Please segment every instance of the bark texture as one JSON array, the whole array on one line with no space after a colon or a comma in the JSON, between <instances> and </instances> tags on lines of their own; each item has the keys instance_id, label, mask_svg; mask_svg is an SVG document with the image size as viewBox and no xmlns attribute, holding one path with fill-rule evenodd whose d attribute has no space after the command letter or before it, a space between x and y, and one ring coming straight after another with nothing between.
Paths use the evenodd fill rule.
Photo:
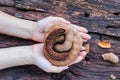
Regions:
<instances>
[{"instance_id":1,"label":"bark texture","mask_svg":"<svg viewBox=\"0 0 120 80\"><path fill-rule=\"evenodd\" d=\"M36 21L48 16L59 16L64 18L72 22L73 23L86 28L89 30L89 34L93 37L92 38L88 43L92 46L90 48L90 52L83 61L77 64L70 66L69 70L64 71L59 74L51 73L47 73L32 65L30 66L22 66L5 69L0 71L0 80L110 80L110 75L113 74L117 77L117 80L120 80L120 63L116 64L113 64L102 59L101 54L108 52L112 52L116 54L120 57L120 1L118 0L0 0L0 10L5 12L16 17L25 19L30 20ZM0 48L10 47L14 46L18 46L34 44L35 42L14 37L1 34L0 35ZM112 48L110 49L103 49L98 46L97 47L97 42L104 39L111 40L112 44Z\"/></svg>"}]
</instances>

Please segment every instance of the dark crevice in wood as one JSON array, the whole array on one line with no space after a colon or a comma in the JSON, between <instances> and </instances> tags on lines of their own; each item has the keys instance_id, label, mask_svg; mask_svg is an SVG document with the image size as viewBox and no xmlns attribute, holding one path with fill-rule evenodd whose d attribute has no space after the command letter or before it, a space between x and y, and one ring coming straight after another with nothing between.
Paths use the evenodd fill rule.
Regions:
<instances>
[{"instance_id":1,"label":"dark crevice in wood","mask_svg":"<svg viewBox=\"0 0 120 80\"><path fill-rule=\"evenodd\" d=\"M24 8L14 7L17 9L24 12L32 11L37 12L48 13L48 11L41 9L32 8L30 9Z\"/></svg>"},{"instance_id":2,"label":"dark crevice in wood","mask_svg":"<svg viewBox=\"0 0 120 80\"><path fill-rule=\"evenodd\" d=\"M89 34L95 34L100 35L103 36L101 35L112 37L117 39L115 40L120 40L120 37L111 35L105 34L104 33L92 32L89 31Z\"/></svg>"},{"instance_id":3,"label":"dark crevice in wood","mask_svg":"<svg viewBox=\"0 0 120 80\"><path fill-rule=\"evenodd\" d=\"M85 61L89 61L90 59L90 57L88 53L85 58Z\"/></svg>"},{"instance_id":4,"label":"dark crevice in wood","mask_svg":"<svg viewBox=\"0 0 120 80\"><path fill-rule=\"evenodd\" d=\"M0 7L11 7L12 9L12 7L17 9L18 10L23 12L27 12L31 11L44 13L50 13L47 11L42 9L38 9L34 8L33 9L21 8L14 6L4 5L0 5Z\"/></svg>"},{"instance_id":5,"label":"dark crevice in wood","mask_svg":"<svg viewBox=\"0 0 120 80\"><path fill-rule=\"evenodd\" d=\"M69 79L65 74L63 75L58 79L61 80L69 80Z\"/></svg>"},{"instance_id":6,"label":"dark crevice in wood","mask_svg":"<svg viewBox=\"0 0 120 80\"><path fill-rule=\"evenodd\" d=\"M62 73L61 74L57 73L52 73L51 76L52 79L55 80L69 80L69 79L66 74Z\"/></svg>"},{"instance_id":7,"label":"dark crevice in wood","mask_svg":"<svg viewBox=\"0 0 120 80\"><path fill-rule=\"evenodd\" d=\"M109 25L105 27L108 28L120 28L120 27L118 27L114 25Z\"/></svg>"},{"instance_id":8,"label":"dark crevice in wood","mask_svg":"<svg viewBox=\"0 0 120 80\"><path fill-rule=\"evenodd\" d=\"M102 40L102 35L100 35L99 40L103 41Z\"/></svg>"},{"instance_id":9,"label":"dark crevice in wood","mask_svg":"<svg viewBox=\"0 0 120 80\"><path fill-rule=\"evenodd\" d=\"M120 12L114 12L113 14L117 16L120 14Z\"/></svg>"},{"instance_id":10,"label":"dark crevice in wood","mask_svg":"<svg viewBox=\"0 0 120 80\"><path fill-rule=\"evenodd\" d=\"M84 12L84 16L86 17L90 17L90 14L88 12Z\"/></svg>"},{"instance_id":11,"label":"dark crevice in wood","mask_svg":"<svg viewBox=\"0 0 120 80\"><path fill-rule=\"evenodd\" d=\"M3 6L8 7L16 7L13 5L8 5L0 4L0 6L5 7Z\"/></svg>"},{"instance_id":12,"label":"dark crevice in wood","mask_svg":"<svg viewBox=\"0 0 120 80\"><path fill-rule=\"evenodd\" d=\"M52 73L51 76L52 79L57 79L58 74L56 73Z\"/></svg>"},{"instance_id":13,"label":"dark crevice in wood","mask_svg":"<svg viewBox=\"0 0 120 80\"><path fill-rule=\"evenodd\" d=\"M106 26L106 28L115 28L115 26L113 25L108 25L110 26Z\"/></svg>"}]
</instances>

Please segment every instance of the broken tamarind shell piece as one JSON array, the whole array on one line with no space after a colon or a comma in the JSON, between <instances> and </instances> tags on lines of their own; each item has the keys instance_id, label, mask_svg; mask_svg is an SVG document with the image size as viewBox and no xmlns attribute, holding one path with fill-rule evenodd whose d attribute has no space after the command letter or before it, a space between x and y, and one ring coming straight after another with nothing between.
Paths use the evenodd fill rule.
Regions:
<instances>
[{"instance_id":1,"label":"broken tamarind shell piece","mask_svg":"<svg viewBox=\"0 0 120 80\"><path fill-rule=\"evenodd\" d=\"M111 53L106 53L102 54L103 59L106 60L111 61L109 62L115 63L115 64L119 62L119 57L113 53L109 52Z\"/></svg>"},{"instance_id":2,"label":"broken tamarind shell piece","mask_svg":"<svg viewBox=\"0 0 120 80\"><path fill-rule=\"evenodd\" d=\"M44 46L43 51L44 49L44 55L53 65L58 66L64 66L68 65L74 61L77 57L79 54L83 44L82 38L78 31L75 31L71 28L72 26L66 24L60 23L59 24L55 24L50 27L50 28L46 30L45 35L44 42Z\"/></svg>"},{"instance_id":3,"label":"broken tamarind shell piece","mask_svg":"<svg viewBox=\"0 0 120 80\"><path fill-rule=\"evenodd\" d=\"M102 40L104 41L99 41L98 43L98 47L99 46L103 48L111 48L111 42L108 40Z\"/></svg>"},{"instance_id":4,"label":"broken tamarind shell piece","mask_svg":"<svg viewBox=\"0 0 120 80\"><path fill-rule=\"evenodd\" d=\"M88 54L90 51L90 43L89 45L88 43L84 45L86 53Z\"/></svg>"},{"instance_id":5,"label":"broken tamarind shell piece","mask_svg":"<svg viewBox=\"0 0 120 80\"><path fill-rule=\"evenodd\" d=\"M113 74L111 74L110 77L112 80L116 80L117 77Z\"/></svg>"}]
</instances>

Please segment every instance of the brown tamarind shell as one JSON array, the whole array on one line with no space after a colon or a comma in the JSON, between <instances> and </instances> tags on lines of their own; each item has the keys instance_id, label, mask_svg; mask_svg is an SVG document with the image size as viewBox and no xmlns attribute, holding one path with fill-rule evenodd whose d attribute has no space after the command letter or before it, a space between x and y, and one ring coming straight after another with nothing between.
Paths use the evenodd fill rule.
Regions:
<instances>
[{"instance_id":1,"label":"brown tamarind shell","mask_svg":"<svg viewBox=\"0 0 120 80\"><path fill-rule=\"evenodd\" d=\"M55 24L51 26L48 30L49 31L46 31L44 39L44 48L43 46L44 55L53 65L58 66L66 66L70 64L74 61L75 61L75 60L79 54L82 47L83 43L81 36L79 36L79 39L75 37L75 34L71 27L69 25L61 23L57 24ZM54 50L53 48L54 44L52 47L52 43L54 43L54 38L55 38L59 35L64 35L69 31L71 31L73 33L74 37L69 38L72 39L73 39L72 46L70 50L63 52L59 52Z\"/></svg>"}]
</instances>

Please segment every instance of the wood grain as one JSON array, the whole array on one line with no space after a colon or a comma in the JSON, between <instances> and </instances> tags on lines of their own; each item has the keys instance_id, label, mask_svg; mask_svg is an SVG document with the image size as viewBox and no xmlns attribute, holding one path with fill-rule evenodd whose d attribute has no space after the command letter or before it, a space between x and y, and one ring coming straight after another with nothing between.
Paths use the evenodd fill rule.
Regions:
<instances>
[{"instance_id":1,"label":"wood grain","mask_svg":"<svg viewBox=\"0 0 120 80\"><path fill-rule=\"evenodd\" d=\"M16 17L25 19L30 20L36 21L48 16L59 16L64 18L80 26L82 26L88 29L89 33L92 37L92 39L88 42L90 45L90 52L83 61L77 64L70 66L69 70L64 71L59 74L51 73L47 73L43 71L35 66L32 65L28 66L22 66L5 69L0 71L0 80L110 80L110 75L113 74L117 77L117 80L119 80L120 78L120 63L119 63L115 65L111 63L102 60L101 54L108 52L112 52L116 54L120 57L120 1L118 0L0 0L0 10L5 12ZM0 35L0 48L10 47L14 46L18 46L34 44L35 42L14 37L1 34ZM112 48L110 49L104 49L100 48L97 44L98 41L103 40L107 40L111 40L112 44Z\"/></svg>"}]
</instances>

